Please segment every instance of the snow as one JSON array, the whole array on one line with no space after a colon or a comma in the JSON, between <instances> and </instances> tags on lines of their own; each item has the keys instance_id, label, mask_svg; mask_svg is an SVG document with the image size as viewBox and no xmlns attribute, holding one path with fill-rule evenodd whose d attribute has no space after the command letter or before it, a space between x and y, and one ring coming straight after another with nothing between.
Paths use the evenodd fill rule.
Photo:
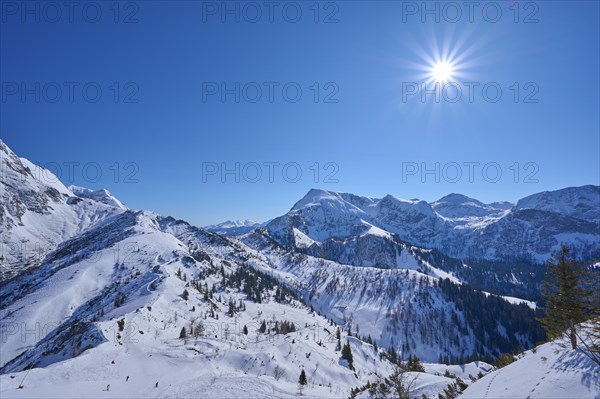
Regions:
<instances>
[{"instance_id":1,"label":"snow","mask_svg":"<svg viewBox=\"0 0 600 399\"><path fill-rule=\"evenodd\" d=\"M482 291L486 296L492 295L497 296L502 298L508 302L514 304L525 304L530 307L530 308L535 310L537 306L535 302L519 298L509 296L505 296L493 294L488 293L490 292Z\"/></svg>"},{"instance_id":2,"label":"snow","mask_svg":"<svg viewBox=\"0 0 600 399\"><path fill-rule=\"evenodd\" d=\"M74 194L82 198L87 198L114 207L119 208L123 210L127 210L128 208L116 198L106 189L100 189L95 191L90 189L85 188L71 185L69 188Z\"/></svg>"},{"instance_id":3,"label":"snow","mask_svg":"<svg viewBox=\"0 0 600 399\"><path fill-rule=\"evenodd\" d=\"M42 178L50 173L11 153L0 140L1 161L14 167L1 183L19 188L1 198L4 203L34 203L21 214L10 207L2 238L8 242L45 246L28 272L3 283L0 298L1 367L0 394L1 398L160 397L298 397L298 374L305 369L309 383L302 393L308 397L348 397L350 389L392 374L395 367L377 353L373 346L345 333L346 327L360 328L360 336L371 336L384 348L394 343L401 357L407 358L400 345L411 343L409 352L431 362L442 354L472 353L475 345L471 330L453 342L435 322L456 309L431 283L444 277L461 284L459 278L423 260L424 249L398 241L397 236L419 230L430 235L440 227L456 231L466 226L491 225L511 212L506 205L484 204L460 195L445 196L445 203L459 207L438 212L437 205L417 200L402 200L390 195L380 199L313 189L288 214L267 224L271 237L257 230L237 238L226 238L147 211L131 211L107 191L70 187ZM598 369L576 351L558 351L551 343L525 353L518 361L474 383L464 397L542 397L563 396L598 397ZM252 302L241 291L220 286L221 276L206 273L222 268L228 275L243 266L263 271L297 292L316 312L298 300L280 303L274 300L274 289L258 303ZM436 397L453 379L442 376L447 370L471 384L470 376L491 372L492 366L481 361L462 365L423 364L427 373L408 373L415 378L415 395ZM297 249L321 248L326 243L344 243L339 255L349 257L357 249L372 257L358 265L285 250L269 239L283 239L290 217L303 221L290 230ZM298 330L290 334L257 333L261 321L292 321ZM336 349L335 328L342 328L342 343L350 342L356 371L350 370ZM219 289L214 298L208 300L188 283L193 277ZM178 338L181 328L202 323L206 332L200 337ZM378 267L381 248L391 248L393 265L387 269ZM239 221L221 223L223 229L255 228L253 222ZM229 299L246 307L234 315L227 314ZM535 307L535 303L505 296L506 301ZM484 209L483 217L466 212L464 206ZM418 335L417 320L428 330L428 340ZM67 334L82 324L87 328L82 334ZM125 320L124 331L118 331L117 320ZM124 303L116 305L117 295L124 294ZM22 258L14 256L14 266L23 263ZM181 296L184 289L190 292L187 301ZM219 319L207 316L212 308ZM458 319L465 317L461 312L451 314ZM242 333L243 326L248 326L248 335ZM186 281L176 275L183 271ZM578 232L569 238L580 239Z\"/></svg>"},{"instance_id":4,"label":"snow","mask_svg":"<svg viewBox=\"0 0 600 399\"><path fill-rule=\"evenodd\" d=\"M0 217L2 257L7 267L1 270L0 279L9 278L30 267L37 266L47 253L55 249L58 244L83 232L97 223L120 213L125 210L90 199L78 199L73 192L64 186L51 171L37 166L25 159L18 157L0 140L0 169L2 173L0 184Z\"/></svg>"},{"instance_id":5,"label":"snow","mask_svg":"<svg viewBox=\"0 0 600 399\"><path fill-rule=\"evenodd\" d=\"M546 191L528 196L518 201L514 210L533 209L562 214L581 219L595 221L600 221L600 215L600 186L588 185L579 187L570 187L554 191Z\"/></svg>"},{"instance_id":6,"label":"snow","mask_svg":"<svg viewBox=\"0 0 600 399\"><path fill-rule=\"evenodd\" d=\"M363 223L369 225L369 228L361 235L372 235L385 238L389 238L388 239L392 237L392 234L382 229L375 226L371 225L367 222L363 221Z\"/></svg>"},{"instance_id":7,"label":"snow","mask_svg":"<svg viewBox=\"0 0 600 399\"><path fill-rule=\"evenodd\" d=\"M339 352L335 351L334 327L324 318L313 313L297 302L288 305L271 301L259 304L244 300L247 309L233 317L225 316L226 304L215 301L220 316L219 320L202 318L209 305L198 291L188 288L191 297L185 302L180 295L186 284L174 275L181 269L190 275L204 267L197 263L190 269L174 254L184 250L183 243L170 234L157 230L153 215L141 213L136 223L138 233L120 242L120 248L135 242L137 258L133 264L126 264L126 271L133 268L152 269L157 262L167 276L157 290L147 289L149 282L129 294L125 305L106 314L105 319L96 323L106 341L74 358L49 364L45 367L0 376L1 397L194 397L200 389L206 397L295 397L297 393L297 379L301 369L306 369L309 382L305 394L312 397L347 396L351 388L364 383L376 373L389 374L392 370L391 364L379 359L372 346L344 334L342 339L350 342L359 376L347 368L339 365ZM32 322L61 323L95 296L103 295L101 289L127 275L115 267L114 250L108 247L97 262L81 261L60 270L46 280L44 287L18 300L7 309L3 309L2 319L27 320ZM262 319L275 319L292 321L299 328L296 333L264 336L255 332ZM182 326L187 326L193 319L204 324L206 336L184 342L177 338ZM3 364L23 349L21 334L7 335L2 351ZM115 323L120 317L125 319L126 330L118 338ZM229 290L218 294L225 298L244 299L244 295ZM278 382L274 376L274 369L278 364L285 373ZM244 324L251 330L248 337L240 332ZM28 348L45 337L35 336ZM24 380L25 390L15 389ZM109 383L110 391L103 391ZM157 380L160 387L153 388ZM194 304L196 311L189 310Z\"/></svg>"},{"instance_id":8,"label":"snow","mask_svg":"<svg viewBox=\"0 0 600 399\"><path fill-rule=\"evenodd\" d=\"M296 245L300 248L307 248L314 244L318 243L296 228L294 228L293 231Z\"/></svg>"},{"instance_id":9,"label":"snow","mask_svg":"<svg viewBox=\"0 0 600 399\"><path fill-rule=\"evenodd\" d=\"M424 248L443 248L446 255L457 258L477 258L497 260L508 260L530 256L534 262L544 263L562 240L578 250L589 251L600 239L596 229L589 221L600 220L600 186L582 186L549 193L551 201L525 199L515 205L508 202L495 202L487 204L460 194L451 194L432 203L420 200L407 200L388 195L382 198L364 197L346 193L312 189L291 208L290 212L267 223L265 227L276 241L285 246L291 243L284 242L291 233L290 228L296 227L313 240L321 242L331 238L341 239L354 237L365 233L365 226L374 226L373 234L395 234L402 240ZM532 214L529 209L541 211Z\"/></svg>"},{"instance_id":10,"label":"snow","mask_svg":"<svg viewBox=\"0 0 600 399\"><path fill-rule=\"evenodd\" d=\"M256 228L263 227L266 223L261 223L251 220L247 220L243 220L227 221L213 225L205 226L204 229L221 235L228 236L236 236L244 234Z\"/></svg>"},{"instance_id":11,"label":"snow","mask_svg":"<svg viewBox=\"0 0 600 399\"><path fill-rule=\"evenodd\" d=\"M461 378L467 383L471 376L476 377L479 373L486 374L493 370L493 366L487 363L480 361L473 362L461 365L449 365L433 363L423 363L426 373L443 375L447 372Z\"/></svg>"},{"instance_id":12,"label":"snow","mask_svg":"<svg viewBox=\"0 0 600 399\"><path fill-rule=\"evenodd\" d=\"M537 347L535 353L528 351L518 360L483 377L468 388L460 398L467 399L498 398L526 398L533 399L560 398L597 399L600 395L600 366L594 363L579 350L564 349L553 341Z\"/></svg>"},{"instance_id":13,"label":"snow","mask_svg":"<svg viewBox=\"0 0 600 399\"><path fill-rule=\"evenodd\" d=\"M261 223L253 220L245 219L240 219L233 221L229 220L217 224L211 225L205 227L206 229L217 228L225 228L246 227L252 227L258 225L262 224Z\"/></svg>"},{"instance_id":14,"label":"snow","mask_svg":"<svg viewBox=\"0 0 600 399\"><path fill-rule=\"evenodd\" d=\"M36 165L25 158L18 158L25 167L30 169L33 177L36 181L45 186L51 187L57 190L62 194L72 196L73 194L69 189L64 186L58 177L57 177L49 170Z\"/></svg>"}]
</instances>

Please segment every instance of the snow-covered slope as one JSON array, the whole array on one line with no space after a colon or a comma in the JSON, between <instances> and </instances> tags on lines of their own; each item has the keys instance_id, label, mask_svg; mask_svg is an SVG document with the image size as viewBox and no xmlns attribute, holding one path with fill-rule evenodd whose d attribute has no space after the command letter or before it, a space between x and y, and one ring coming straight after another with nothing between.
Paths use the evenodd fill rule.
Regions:
<instances>
[{"instance_id":1,"label":"snow-covered slope","mask_svg":"<svg viewBox=\"0 0 600 399\"><path fill-rule=\"evenodd\" d=\"M123 208L99 202L95 199L81 198L68 189L48 170L38 167L27 160L17 157L0 139L0 265L0 281L10 278L27 269L38 265L49 251L53 250L58 244L69 238L73 237L99 222L122 212Z\"/></svg>"},{"instance_id":2,"label":"snow-covered slope","mask_svg":"<svg viewBox=\"0 0 600 399\"><path fill-rule=\"evenodd\" d=\"M301 370L305 370L309 382L302 393L310 397L347 397L352 388L389 375L395 368L373 345L348 335L342 327L341 342L350 344L354 360L354 371L341 359L335 336L336 325L295 298L296 287L302 291L302 284L284 271L270 268L269 261L276 259L255 252L244 245L176 220L145 212L126 211L101 223L63 244L49 255L45 264L2 285L0 320L3 326L0 385L2 397L196 397L201 390L203 397L297 397L299 389L297 382ZM454 380L449 378L419 373L415 392L434 396ZM281 331L291 324L295 326L293 331ZM179 338L183 327L187 338ZM356 269L346 265L347 272ZM267 330L260 331L264 321Z\"/></svg>"},{"instance_id":3,"label":"snow-covered slope","mask_svg":"<svg viewBox=\"0 0 600 399\"><path fill-rule=\"evenodd\" d=\"M422 359L432 361L447 357L455 360L496 356L510 348L527 347L540 338L539 328L534 328L534 314L528 305L511 305L514 300L507 300L452 283L457 281L452 275L434 267L420 257L419 249L399 245L398 264L396 268L359 267L320 258L301 252L292 251L278 245L265 230L258 230L241 237L241 241L249 248L243 251L254 255L248 260L254 267L272 272L280 279L298 288L313 307L323 314L348 328L359 329L360 336L371 337L384 348L393 347L404 360L410 355L416 355ZM515 325L521 322L529 326L518 332ZM487 330L480 329L485 325Z\"/></svg>"},{"instance_id":4,"label":"snow-covered slope","mask_svg":"<svg viewBox=\"0 0 600 399\"><path fill-rule=\"evenodd\" d=\"M591 221L600 221L600 186L587 185L580 187L571 187L554 191L547 191L535 194L524 198L518 201L515 207L516 210L527 209L533 209L561 214L579 219Z\"/></svg>"},{"instance_id":5,"label":"snow-covered slope","mask_svg":"<svg viewBox=\"0 0 600 399\"><path fill-rule=\"evenodd\" d=\"M98 397L109 383L112 387L109 396L190 396L201 387L210 395L237 397L250 394L263 397L295 396L299 372L305 368L310 382L307 391L319 396L345 396L351 388L375 374L391 372L392 366L380 358L371 345L350 337L355 359L356 373L339 362L340 353L336 351L335 327L288 294L275 300L276 288L262 288L260 302L252 301L236 284L233 276L252 276L252 271L243 265L243 253L226 239L178 221L145 212L126 211L70 240L49 255L45 264L4 284L0 317L3 326L2 367L2 396L47 397L49 392L57 392L56 396ZM285 322L296 325L295 331L285 334L257 332L263 319L273 329ZM202 332L185 340L179 339L180 329L192 326ZM204 296L204 286L216 288L209 298ZM123 330L119 331L117 320L125 319ZM15 390L24 378L26 390ZM231 301L235 306L234 314L229 314ZM185 289L190 294L186 299L182 294Z\"/></svg>"},{"instance_id":6,"label":"snow-covered slope","mask_svg":"<svg viewBox=\"0 0 600 399\"><path fill-rule=\"evenodd\" d=\"M530 350L521 355L518 360L485 376L466 389L461 398L468 399L496 398L500 399L509 398L513 399L522 398L536 399L559 398L596 399L600 397L600 366L594 363L580 350L564 349L555 342L550 342L536 348L535 352Z\"/></svg>"}]
</instances>

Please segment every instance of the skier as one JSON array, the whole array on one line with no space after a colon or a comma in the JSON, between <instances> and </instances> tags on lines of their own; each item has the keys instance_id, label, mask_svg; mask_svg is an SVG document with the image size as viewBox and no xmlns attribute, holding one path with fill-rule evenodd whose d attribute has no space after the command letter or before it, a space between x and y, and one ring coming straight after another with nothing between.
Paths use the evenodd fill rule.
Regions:
<instances>
[{"instance_id":1,"label":"skier","mask_svg":"<svg viewBox=\"0 0 600 399\"><path fill-rule=\"evenodd\" d=\"M156 388L158 388L158 382L156 382L155 387Z\"/></svg>"},{"instance_id":2,"label":"skier","mask_svg":"<svg viewBox=\"0 0 600 399\"><path fill-rule=\"evenodd\" d=\"M110 389L110 384L108 384L106 390L107 391L111 390Z\"/></svg>"},{"instance_id":3,"label":"skier","mask_svg":"<svg viewBox=\"0 0 600 399\"><path fill-rule=\"evenodd\" d=\"M111 364L115 364L115 362L116 361L112 360Z\"/></svg>"},{"instance_id":4,"label":"skier","mask_svg":"<svg viewBox=\"0 0 600 399\"><path fill-rule=\"evenodd\" d=\"M129 379L129 376L126 377L126 383Z\"/></svg>"}]
</instances>

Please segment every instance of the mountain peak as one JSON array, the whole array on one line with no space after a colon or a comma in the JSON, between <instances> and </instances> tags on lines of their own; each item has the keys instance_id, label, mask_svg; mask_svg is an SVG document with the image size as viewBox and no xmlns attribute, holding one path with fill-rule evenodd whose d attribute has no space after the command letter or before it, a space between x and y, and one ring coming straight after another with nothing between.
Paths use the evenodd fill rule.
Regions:
<instances>
[{"instance_id":1,"label":"mountain peak","mask_svg":"<svg viewBox=\"0 0 600 399\"><path fill-rule=\"evenodd\" d=\"M79 197L84 198L90 199L107 205L126 210L128 209L124 204L115 197L107 190L102 188L103 189L94 190L82 187L72 185L67 188L74 194Z\"/></svg>"},{"instance_id":2,"label":"mountain peak","mask_svg":"<svg viewBox=\"0 0 600 399\"><path fill-rule=\"evenodd\" d=\"M597 221L600 220L600 186L592 185L587 185L578 187L569 187L553 191L546 191L534 194L521 199L516 203L514 210L533 209L563 214L580 219Z\"/></svg>"},{"instance_id":3,"label":"mountain peak","mask_svg":"<svg viewBox=\"0 0 600 399\"><path fill-rule=\"evenodd\" d=\"M291 210L295 210L314 205L321 203L323 201L344 201L339 193L325 190L321 189L311 188L306 195L293 206Z\"/></svg>"},{"instance_id":4,"label":"mountain peak","mask_svg":"<svg viewBox=\"0 0 600 399\"><path fill-rule=\"evenodd\" d=\"M456 193L451 193L434 202L435 203L446 203L450 204L457 205L468 203L474 203L480 205L484 204L478 200L469 197L462 194Z\"/></svg>"}]
</instances>

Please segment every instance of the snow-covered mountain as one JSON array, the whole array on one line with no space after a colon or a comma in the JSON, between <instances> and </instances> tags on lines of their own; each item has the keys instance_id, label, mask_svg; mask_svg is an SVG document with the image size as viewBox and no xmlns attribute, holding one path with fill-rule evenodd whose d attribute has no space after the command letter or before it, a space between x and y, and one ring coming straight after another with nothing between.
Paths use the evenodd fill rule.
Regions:
<instances>
[{"instance_id":1,"label":"snow-covered mountain","mask_svg":"<svg viewBox=\"0 0 600 399\"><path fill-rule=\"evenodd\" d=\"M4 327L2 358L2 384L4 396L46 396L49 391L60 392L57 396L98 397L109 383L111 395L123 397L193 397L200 388L208 396L237 397L255 395L266 397L295 396L299 372L304 368L311 383L305 390L319 396L345 396L350 388L376 374L390 372L392 365L378 356L373 347L357 339L348 338L355 354L357 374L339 361L334 330L329 321L311 311L282 287L276 290L262 274L263 287L256 293L261 300L252 300L236 285L238 280L246 289L259 275L244 266L238 249L224 238L175 220L144 212L127 211L66 242L48 257L47 263L3 285L1 320ZM21 336L21 322L34 333ZM293 323L295 331L281 332L287 323ZM259 332L263 320L269 331ZM22 392L13 388L20 384L26 386ZM182 328L186 329L187 338L180 338ZM19 326L17 333L11 330L12 325ZM56 377L62 383L57 388Z\"/></svg>"},{"instance_id":2,"label":"snow-covered mountain","mask_svg":"<svg viewBox=\"0 0 600 399\"><path fill-rule=\"evenodd\" d=\"M361 336L371 337L383 347L393 347L403 359L413 354L427 361L435 361L441 358L448 358L456 361L480 358L492 358L511 347L529 347L542 333L533 321L534 313L532 305L521 301L513 305L514 299L491 296L472 288L453 283L458 281L453 275L433 266L422 258L419 248L401 246L403 252L398 254L398 268L358 267L328 260L281 247L263 230L257 230L241 238L243 243L254 250L260 262L252 263L257 267L264 265L281 280L289 282L300 289L306 299L316 310L342 325L356 329ZM519 333L517 325L521 322L525 324ZM507 337L503 331L512 331ZM519 336L526 338L519 343Z\"/></svg>"},{"instance_id":3,"label":"snow-covered mountain","mask_svg":"<svg viewBox=\"0 0 600 399\"><path fill-rule=\"evenodd\" d=\"M0 283L0 386L2 397L196 397L200 391L207 397L297 397L299 373L304 369L309 382L302 393L315 397L348 397L352 389L385 377L395 370L394 361L416 355L427 363L428 373L416 373L415 396L435 397L455 379L437 374L445 367L487 373L492 367L480 361L521 347L528 348L541 338L541 329L535 321L535 303L483 292L463 283L457 271L471 267L436 250L419 247L401 237L399 226L428 230L431 217L459 219L472 217L504 219L513 210L504 204L485 204L452 195L433 204L389 196L379 199L313 190L285 215L259 227L239 222L237 227L253 227L238 237L226 237L153 212L129 210L106 190L94 191L76 187L67 188L28 161L17 157L1 141L2 157L2 239L11 250L3 255L3 279ZM11 247L18 243L45 244L41 257L33 258ZM354 359L352 370L337 344L349 343ZM453 362L462 366L435 364Z\"/></svg>"},{"instance_id":4,"label":"snow-covered mountain","mask_svg":"<svg viewBox=\"0 0 600 399\"><path fill-rule=\"evenodd\" d=\"M3 329L0 363L3 397L45 397L53 391L55 396L97 397L110 384L110 394L122 397L192 397L200 388L209 397L296 397L298 375L304 368L310 382L305 394L321 397L347 397L352 388L391 373L394 366L371 344L347 334L343 320L344 309L329 309L324 295L317 295L308 288L322 285L310 280L327 271L345 285L347 296L333 300L339 306L354 295L350 286L359 278L356 268L305 257L299 265L285 252L258 252L238 241L233 241L174 219L140 211L126 211L105 220L62 244L46 258L44 264L1 284L0 319ZM354 371L341 359L335 336L336 324L303 304L305 297L341 322L341 341L350 343L354 359ZM418 373L418 392L433 396L454 380L447 377ZM398 273L389 279L386 290L393 294L394 286L413 284ZM374 272L369 284L382 284L383 280ZM484 372L490 368L483 363L474 368ZM370 314L374 321L390 316ZM183 327L187 337L180 338ZM267 327L261 332L263 320Z\"/></svg>"},{"instance_id":5,"label":"snow-covered mountain","mask_svg":"<svg viewBox=\"0 0 600 399\"><path fill-rule=\"evenodd\" d=\"M421 200L405 200L389 195L382 198L361 197L356 195L314 189L294 205L288 213L269 222L265 228L278 243L287 247L308 248L329 247L332 240L346 242L368 236L396 236L401 240L424 248L437 249L448 256L461 259L511 260L524 259L536 263L545 261L563 242L573 247L582 257L587 258L596 250L600 241L600 186L583 186L532 195L512 204L505 202L487 204L459 194L450 194L431 204ZM394 257L387 256L391 261L380 265L394 268ZM351 264L364 265L363 259L359 259ZM333 254L329 258L338 259Z\"/></svg>"},{"instance_id":6,"label":"snow-covered mountain","mask_svg":"<svg viewBox=\"0 0 600 399\"><path fill-rule=\"evenodd\" d=\"M506 211L513 207L513 204L509 202L497 202L490 204L485 204L475 199L470 198L460 194L452 193L432 203L431 205L438 215L448 219L454 219L459 220L467 218L498 217L502 215Z\"/></svg>"},{"instance_id":7,"label":"snow-covered mountain","mask_svg":"<svg viewBox=\"0 0 600 399\"><path fill-rule=\"evenodd\" d=\"M7 171L2 174L2 233L8 245L20 242L50 244L38 259L23 261L25 254L14 251L5 254L3 268L9 278L0 282L0 314L2 349L0 353L2 397L38 397L56 396L97 397L105 392L122 397L194 397L200 388L207 396L252 397L296 397L299 371L306 370L309 383L304 389L313 396L346 396L353 387L378 376L383 377L393 371L393 365L378 353L374 346L341 332L341 341L350 343L354 356L354 370L341 360L335 336L336 326L303 303L301 282L277 281L259 254L242 244L174 219L147 212L128 210L107 192L65 187L53 178L48 182L49 173L16 156L2 143L2 163ZM444 377L429 376L422 392L430 392L432 377L441 388L450 381ZM183 327L189 337L180 338Z\"/></svg>"},{"instance_id":8,"label":"snow-covered mountain","mask_svg":"<svg viewBox=\"0 0 600 399\"><path fill-rule=\"evenodd\" d=\"M100 189L95 191L90 189L85 188L71 185L68 188L72 193L81 198L85 198L93 200L97 202L103 203L107 205L125 210L129 209L116 198L106 189Z\"/></svg>"},{"instance_id":9,"label":"snow-covered mountain","mask_svg":"<svg viewBox=\"0 0 600 399\"><path fill-rule=\"evenodd\" d=\"M203 228L209 231L225 236L238 236L246 233L256 228L263 227L266 223L262 223L252 220L237 220L233 221L230 220L216 224L207 226Z\"/></svg>"},{"instance_id":10,"label":"snow-covered mountain","mask_svg":"<svg viewBox=\"0 0 600 399\"><path fill-rule=\"evenodd\" d=\"M0 281L13 277L24 270L39 265L43 258L60 243L79 234L102 220L122 212L124 208L120 202L103 201L103 199L114 198L109 196L93 196L83 189L79 189L77 194L67 188L48 170L39 167L25 159L17 157L0 139L0 266Z\"/></svg>"}]
</instances>

